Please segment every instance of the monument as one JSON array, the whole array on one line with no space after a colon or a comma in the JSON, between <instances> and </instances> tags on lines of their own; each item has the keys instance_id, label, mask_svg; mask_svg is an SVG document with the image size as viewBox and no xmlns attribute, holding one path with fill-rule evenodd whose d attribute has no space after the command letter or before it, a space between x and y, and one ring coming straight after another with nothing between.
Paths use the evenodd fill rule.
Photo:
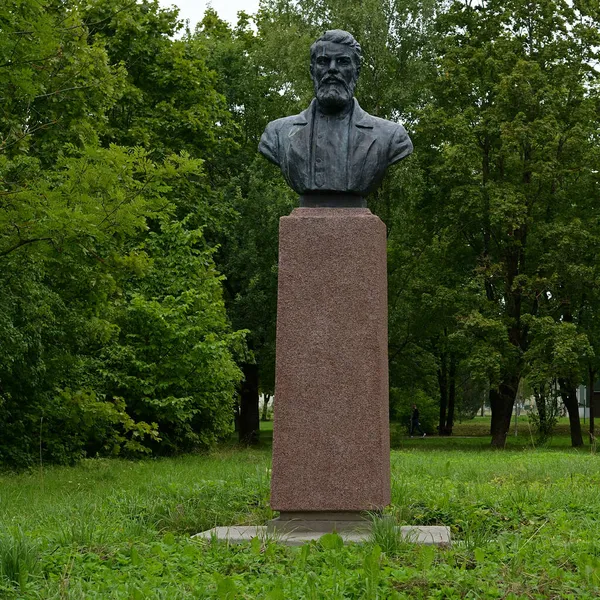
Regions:
<instances>
[{"instance_id":1,"label":"monument","mask_svg":"<svg viewBox=\"0 0 600 600\"><path fill-rule=\"evenodd\" d=\"M269 123L261 139L258 151L279 167L288 184L300 195L300 207L280 221L275 403L271 505L281 516L270 523L270 528L321 531L350 529L365 524L364 511L379 511L390 503L390 464L388 400L386 225L367 208L366 196L379 186L387 168L412 153L412 143L402 125L367 114L353 97L361 66L361 47L352 35L342 30L326 31L311 47L310 71L316 96L304 112Z\"/></svg>"},{"instance_id":2,"label":"monument","mask_svg":"<svg viewBox=\"0 0 600 600\"><path fill-rule=\"evenodd\" d=\"M361 65L361 48L351 34L340 30L327 31L311 47L310 70L316 96L304 112L269 123L261 139L258 151L278 166L289 185L300 195L300 207L280 220L274 431L271 506L281 514L266 526L215 527L196 536L207 540L215 537L236 544L275 531L275 539L289 545L300 545L329 531L339 531L347 541L363 542L369 535L366 511L380 511L390 503L390 464L388 400L386 227L367 207L366 196L379 186L387 168L412 153L412 144L403 126L365 113L353 97ZM408 541L424 544L447 545L451 541L448 527L398 527L398 534Z\"/></svg>"}]
</instances>

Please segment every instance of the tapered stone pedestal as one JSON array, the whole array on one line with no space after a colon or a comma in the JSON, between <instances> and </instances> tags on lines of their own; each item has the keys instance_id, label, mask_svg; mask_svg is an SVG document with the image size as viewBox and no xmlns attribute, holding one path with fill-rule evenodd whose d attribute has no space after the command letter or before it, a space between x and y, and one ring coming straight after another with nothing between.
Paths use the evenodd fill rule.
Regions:
<instances>
[{"instance_id":1,"label":"tapered stone pedestal","mask_svg":"<svg viewBox=\"0 0 600 600\"><path fill-rule=\"evenodd\" d=\"M271 507L283 513L303 513L308 521L312 513L355 513L381 509L390 503L390 464L388 398L386 230L382 221L365 208L299 208L280 220L280 237L273 456Z\"/></svg>"}]
</instances>

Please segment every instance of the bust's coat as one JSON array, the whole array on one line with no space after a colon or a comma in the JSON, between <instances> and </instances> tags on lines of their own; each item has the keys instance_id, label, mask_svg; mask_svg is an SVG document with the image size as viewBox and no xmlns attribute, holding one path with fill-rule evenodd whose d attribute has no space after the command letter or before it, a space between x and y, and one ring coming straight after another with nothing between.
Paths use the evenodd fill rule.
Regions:
<instances>
[{"instance_id":1,"label":"bust's coat","mask_svg":"<svg viewBox=\"0 0 600 600\"><path fill-rule=\"evenodd\" d=\"M414 147L404 127L400 124L369 115L359 105L356 99L352 99L354 104L350 124L347 165L347 189L334 191L365 196L378 186L388 167L410 154ZM311 148L314 115L317 109L315 98L311 105L300 114L275 120L268 124L259 142L259 151L269 160L279 166L288 184L299 194L332 191L327 185L327 176L322 186L318 186L312 181Z\"/></svg>"}]
</instances>

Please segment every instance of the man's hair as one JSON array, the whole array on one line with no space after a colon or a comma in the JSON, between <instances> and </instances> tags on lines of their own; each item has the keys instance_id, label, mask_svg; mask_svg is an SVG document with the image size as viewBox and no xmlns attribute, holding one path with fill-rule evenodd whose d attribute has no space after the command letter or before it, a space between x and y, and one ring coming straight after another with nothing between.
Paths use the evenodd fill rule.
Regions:
<instances>
[{"instance_id":1,"label":"man's hair","mask_svg":"<svg viewBox=\"0 0 600 600\"><path fill-rule=\"evenodd\" d=\"M354 62L358 72L360 70L362 55L361 46L351 34L342 30L337 29L325 31L323 35L316 40L311 47L310 51L311 61L311 65L314 61L316 56L317 46L320 42L329 42L341 44L349 46L353 52Z\"/></svg>"}]
</instances>

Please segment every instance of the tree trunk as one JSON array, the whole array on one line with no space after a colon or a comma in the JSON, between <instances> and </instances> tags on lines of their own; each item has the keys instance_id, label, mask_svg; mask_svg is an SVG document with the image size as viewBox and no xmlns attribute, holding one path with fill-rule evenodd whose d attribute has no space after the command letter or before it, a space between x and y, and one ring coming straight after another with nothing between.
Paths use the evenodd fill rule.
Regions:
<instances>
[{"instance_id":1,"label":"tree trunk","mask_svg":"<svg viewBox=\"0 0 600 600\"><path fill-rule=\"evenodd\" d=\"M572 447L579 447L583 446L583 441L580 418L579 415L579 407L576 392L576 388L570 380L560 379L559 378L560 394L569 416L571 439Z\"/></svg>"},{"instance_id":2,"label":"tree trunk","mask_svg":"<svg viewBox=\"0 0 600 600\"><path fill-rule=\"evenodd\" d=\"M244 376L244 380L241 384L239 422L239 441L245 444L252 445L258 443L260 426L259 415L258 365L246 363L242 365L242 369Z\"/></svg>"},{"instance_id":3,"label":"tree trunk","mask_svg":"<svg viewBox=\"0 0 600 600\"><path fill-rule=\"evenodd\" d=\"M445 434L449 436L452 435L455 408L456 388L456 359L452 356L450 360L449 377L448 400L448 412L445 427Z\"/></svg>"},{"instance_id":4,"label":"tree trunk","mask_svg":"<svg viewBox=\"0 0 600 600\"><path fill-rule=\"evenodd\" d=\"M262 410L261 421L265 422L269 419L267 417L268 415L268 407L269 401L271 397L269 394L265 394L264 397L264 401Z\"/></svg>"},{"instance_id":5,"label":"tree trunk","mask_svg":"<svg viewBox=\"0 0 600 600\"><path fill-rule=\"evenodd\" d=\"M438 431L440 436L445 435L446 416L448 396L448 389L446 356L443 352L440 357L441 361L438 371L438 380L440 395L440 407Z\"/></svg>"},{"instance_id":6,"label":"tree trunk","mask_svg":"<svg viewBox=\"0 0 600 600\"><path fill-rule=\"evenodd\" d=\"M504 448L506 444L506 439L510 426L511 418L518 387L519 377L512 377L502 382L501 382L497 389L490 389L490 404L492 413L491 426L491 436L492 434L491 446L495 448Z\"/></svg>"},{"instance_id":7,"label":"tree trunk","mask_svg":"<svg viewBox=\"0 0 600 600\"><path fill-rule=\"evenodd\" d=\"M539 388L534 386L534 396L539 420L539 424L540 430L545 431L547 428L547 421L546 398L545 387L542 383Z\"/></svg>"},{"instance_id":8,"label":"tree trunk","mask_svg":"<svg viewBox=\"0 0 600 600\"><path fill-rule=\"evenodd\" d=\"M594 419L594 401L595 372L589 367L588 374L589 403L589 427L590 443L593 444L595 440Z\"/></svg>"}]
</instances>

